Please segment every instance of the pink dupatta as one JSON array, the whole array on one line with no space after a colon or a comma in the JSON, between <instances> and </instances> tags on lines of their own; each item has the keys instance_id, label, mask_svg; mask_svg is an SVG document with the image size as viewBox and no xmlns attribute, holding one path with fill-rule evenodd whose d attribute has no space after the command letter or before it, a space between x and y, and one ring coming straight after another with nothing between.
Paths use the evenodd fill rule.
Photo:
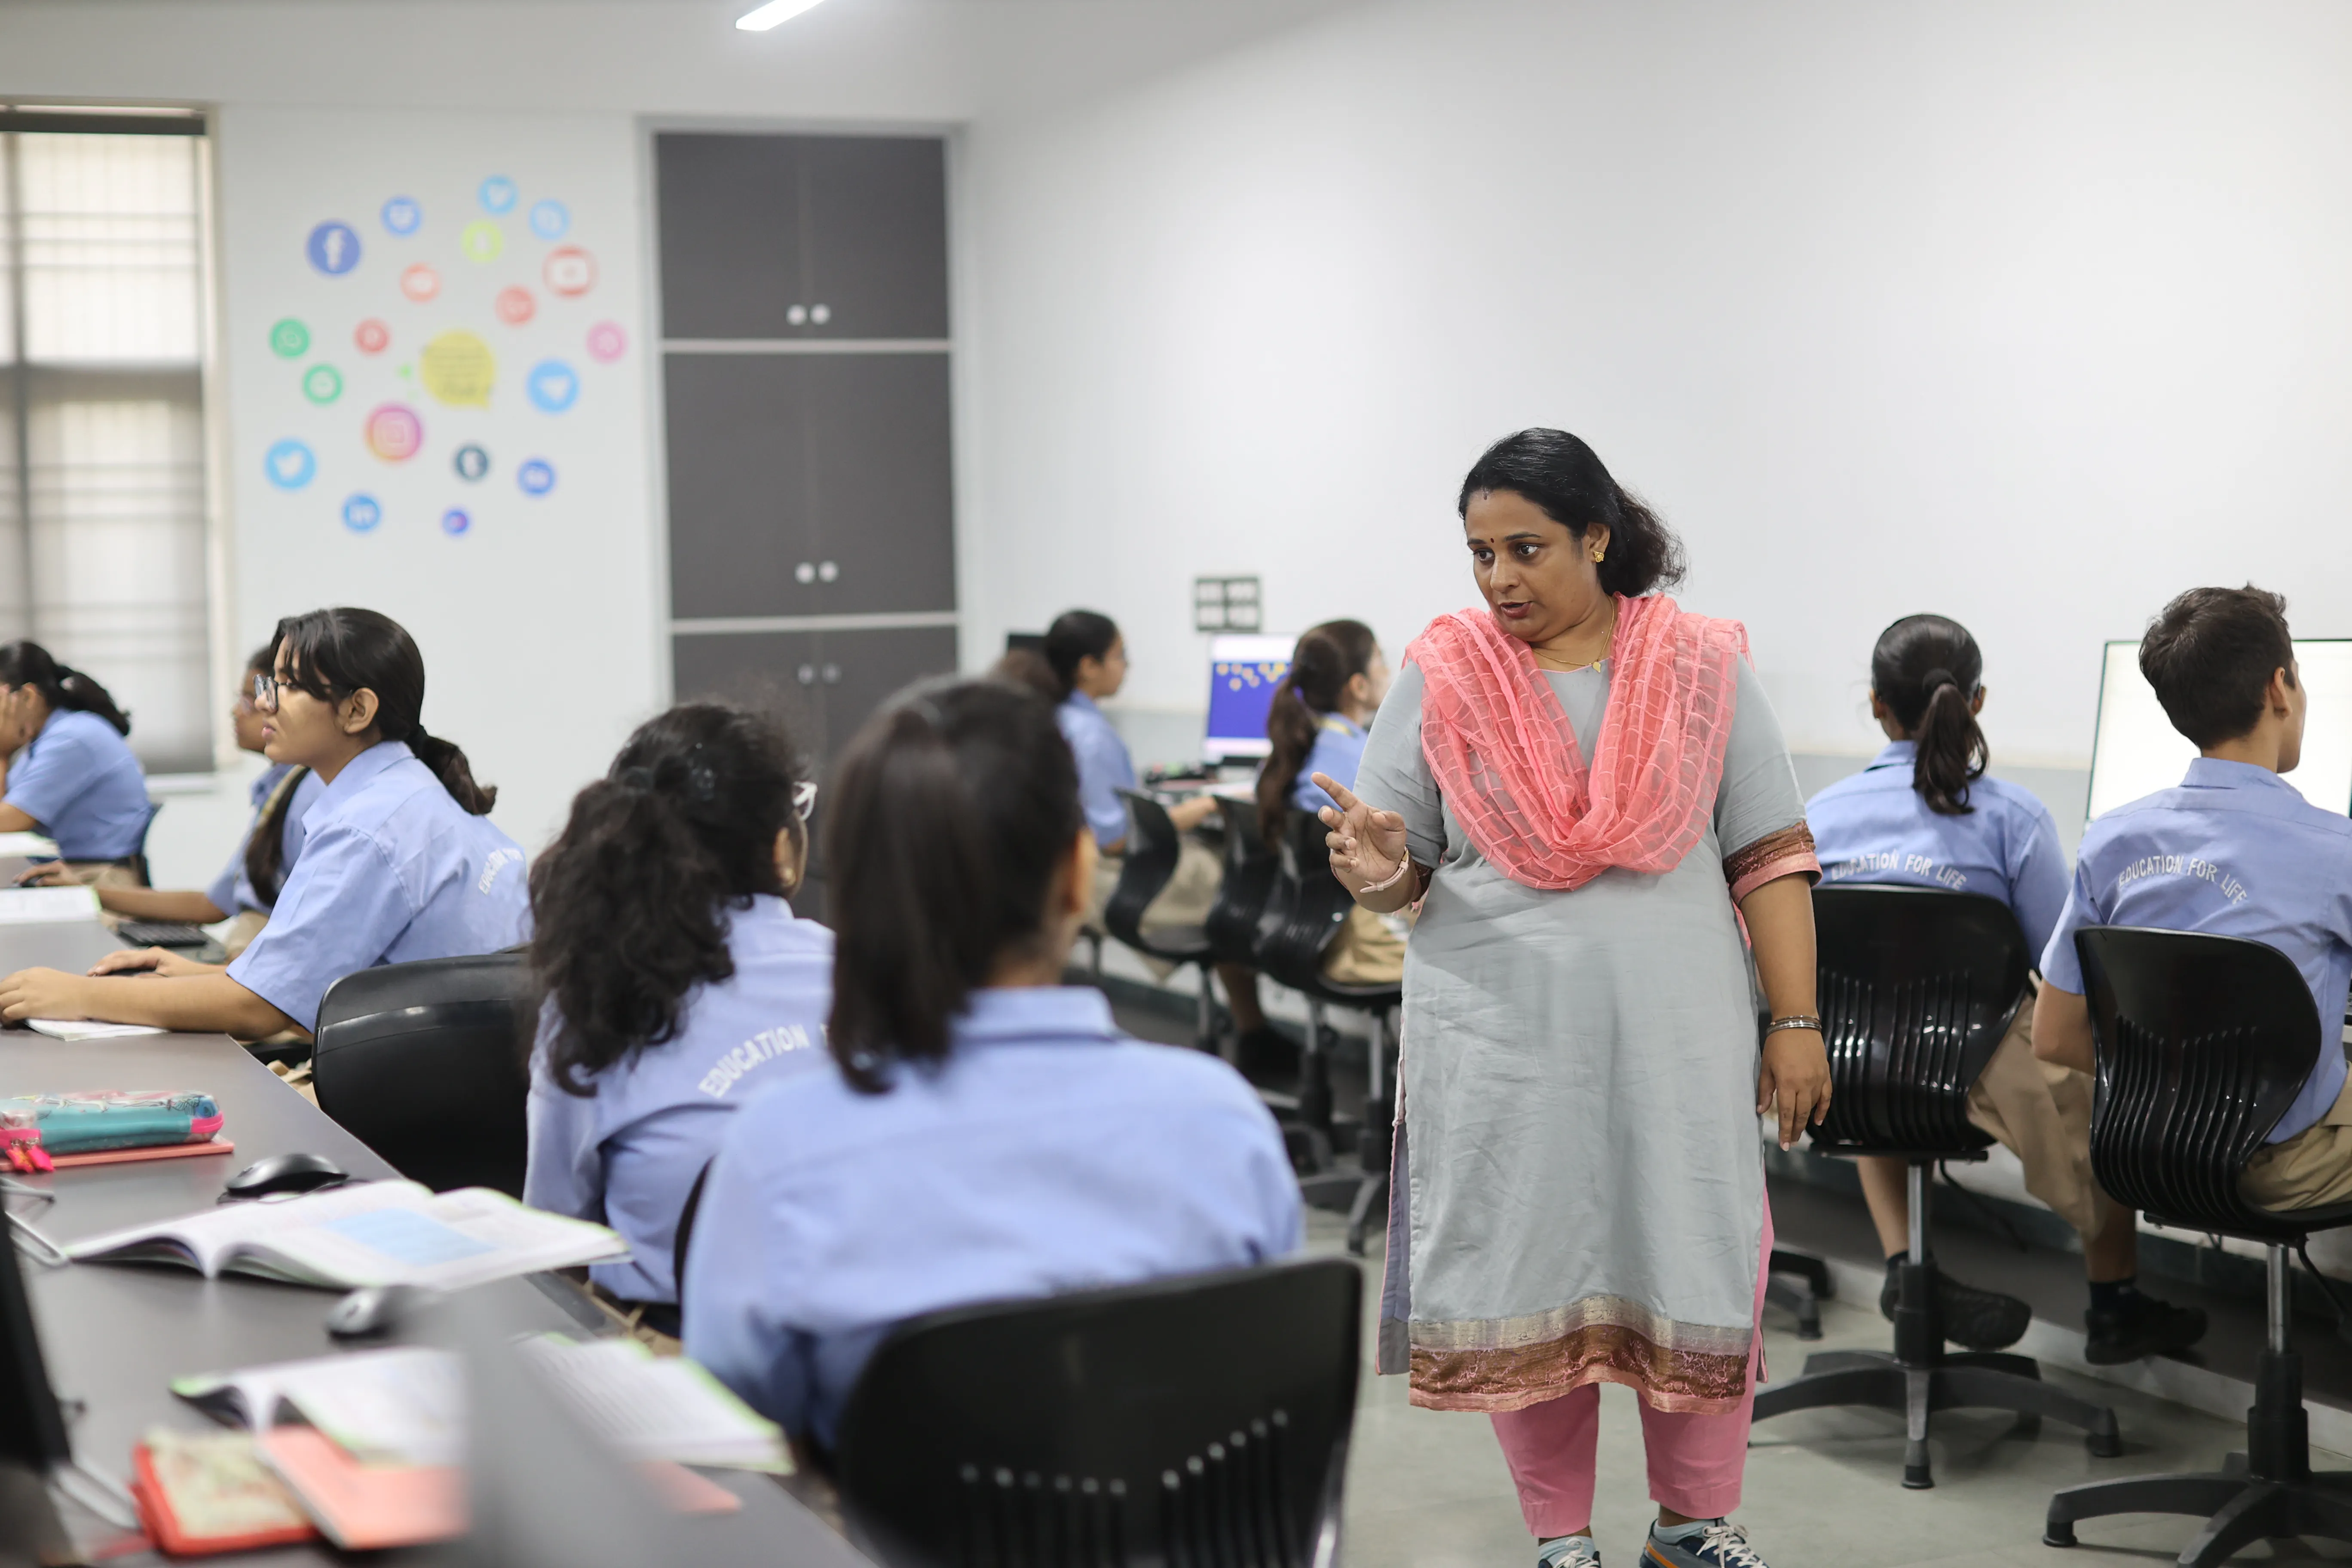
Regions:
<instances>
[{"instance_id":1,"label":"pink dupatta","mask_svg":"<svg viewBox=\"0 0 2352 1568\"><path fill-rule=\"evenodd\" d=\"M1749 655L1742 624L1682 612L1670 597L1619 595L1609 695L1590 770L1563 710L1528 646L1501 630L1489 610L1471 610L1438 616L1405 650L1423 672L1423 745L1435 779L1474 846L1514 880L1538 889L1572 890L1612 866L1653 875L1671 871L1700 839L1714 809L1737 702L1736 661Z\"/></svg>"}]
</instances>

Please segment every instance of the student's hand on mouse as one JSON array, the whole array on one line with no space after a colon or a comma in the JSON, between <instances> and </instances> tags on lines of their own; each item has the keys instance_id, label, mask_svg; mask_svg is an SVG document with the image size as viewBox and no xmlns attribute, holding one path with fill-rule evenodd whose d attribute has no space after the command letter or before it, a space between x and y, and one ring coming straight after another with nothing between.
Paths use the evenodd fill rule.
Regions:
<instances>
[{"instance_id":1,"label":"student's hand on mouse","mask_svg":"<svg viewBox=\"0 0 2352 1568\"><path fill-rule=\"evenodd\" d=\"M0 980L0 1019L14 1024L33 1018L74 1020L85 1017L84 980L53 969L37 968L18 972Z\"/></svg>"},{"instance_id":2,"label":"student's hand on mouse","mask_svg":"<svg viewBox=\"0 0 2352 1568\"><path fill-rule=\"evenodd\" d=\"M1793 1028L1772 1031L1762 1046L1757 1102L1759 1115L1777 1108L1779 1145L1784 1150L1791 1149L1809 1125L1818 1125L1825 1119L1832 1093L1824 1040L1817 1030Z\"/></svg>"},{"instance_id":3,"label":"student's hand on mouse","mask_svg":"<svg viewBox=\"0 0 2352 1568\"><path fill-rule=\"evenodd\" d=\"M71 869L61 861L46 861L29 867L16 879L16 886L31 887L72 885L77 880Z\"/></svg>"},{"instance_id":4,"label":"student's hand on mouse","mask_svg":"<svg viewBox=\"0 0 2352 1568\"><path fill-rule=\"evenodd\" d=\"M1403 818L1397 813L1373 810L1328 775L1318 772L1310 777L1338 805L1320 809L1318 816L1329 831L1327 836L1331 869L1351 894L1389 879L1409 853Z\"/></svg>"},{"instance_id":5,"label":"student's hand on mouse","mask_svg":"<svg viewBox=\"0 0 2352 1568\"><path fill-rule=\"evenodd\" d=\"M101 958L87 972L91 976L148 973L168 977L207 974L219 972L217 966L203 964L160 946L141 950L119 950Z\"/></svg>"}]
</instances>

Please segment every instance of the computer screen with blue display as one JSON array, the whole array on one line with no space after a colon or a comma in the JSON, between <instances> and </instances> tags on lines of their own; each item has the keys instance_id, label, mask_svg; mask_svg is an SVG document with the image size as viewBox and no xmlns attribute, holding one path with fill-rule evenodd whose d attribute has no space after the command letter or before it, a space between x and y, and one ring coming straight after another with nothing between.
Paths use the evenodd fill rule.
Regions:
<instances>
[{"instance_id":1,"label":"computer screen with blue display","mask_svg":"<svg viewBox=\"0 0 2352 1568\"><path fill-rule=\"evenodd\" d=\"M1210 644L1211 678L1203 758L1212 764L1236 758L1265 757L1271 750L1265 728L1274 689L1286 671L1296 638L1258 635L1223 634L1212 637Z\"/></svg>"}]
</instances>

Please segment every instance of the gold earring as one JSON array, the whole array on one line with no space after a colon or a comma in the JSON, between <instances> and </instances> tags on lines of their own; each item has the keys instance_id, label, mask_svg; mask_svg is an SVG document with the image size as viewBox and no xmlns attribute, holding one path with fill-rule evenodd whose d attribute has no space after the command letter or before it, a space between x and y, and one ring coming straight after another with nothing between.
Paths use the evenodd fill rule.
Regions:
<instances>
[{"instance_id":1,"label":"gold earring","mask_svg":"<svg viewBox=\"0 0 2352 1568\"><path fill-rule=\"evenodd\" d=\"M1605 554L1605 548L1597 548L1591 552L1591 559L1597 564L1603 561Z\"/></svg>"}]
</instances>

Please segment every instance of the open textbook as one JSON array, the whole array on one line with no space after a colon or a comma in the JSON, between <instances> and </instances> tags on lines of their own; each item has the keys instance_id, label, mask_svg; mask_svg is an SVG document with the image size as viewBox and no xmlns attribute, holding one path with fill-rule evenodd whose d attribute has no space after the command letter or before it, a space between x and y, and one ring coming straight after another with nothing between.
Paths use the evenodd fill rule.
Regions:
<instances>
[{"instance_id":1,"label":"open textbook","mask_svg":"<svg viewBox=\"0 0 2352 1568\"><path fill-rule=\"evenodd\" d=\"M38 833L28 831L0 832L0 857L18 857L39 859L59 858L60 850L55 840Z\"/></svg>"},{"instance_id":2,"label":"open textbook","mask_svg":"<svg viewBox=\"0 0 2352 1568\"><path fill-rule=\"evenodd\" d=\"M342 1289L394 1283L449 1290L515 1275L579 1265L624 1255L627 1245L607 1227L536 1211L490 1188L465 1188L437 1194L412 1181L384 1181L351 1184L282 1201L226 1205L166 1222L132 1227L80 1240L64 1249L77 1261L173 1263L196 1268L209 1278L229 1271L299 1284Z\"/></svg>"},{"instance_id":3,"label":"open textbook","mask_svg":"<svg viewBox=\"0 0 2352 1568\"><path fill-rule=\"evenodd\" d=\"M37 887L0 887L0 923L47 923L95 919L101 910L95 889L80 886L40 886Z\"/></svg>"}]
</instances>

